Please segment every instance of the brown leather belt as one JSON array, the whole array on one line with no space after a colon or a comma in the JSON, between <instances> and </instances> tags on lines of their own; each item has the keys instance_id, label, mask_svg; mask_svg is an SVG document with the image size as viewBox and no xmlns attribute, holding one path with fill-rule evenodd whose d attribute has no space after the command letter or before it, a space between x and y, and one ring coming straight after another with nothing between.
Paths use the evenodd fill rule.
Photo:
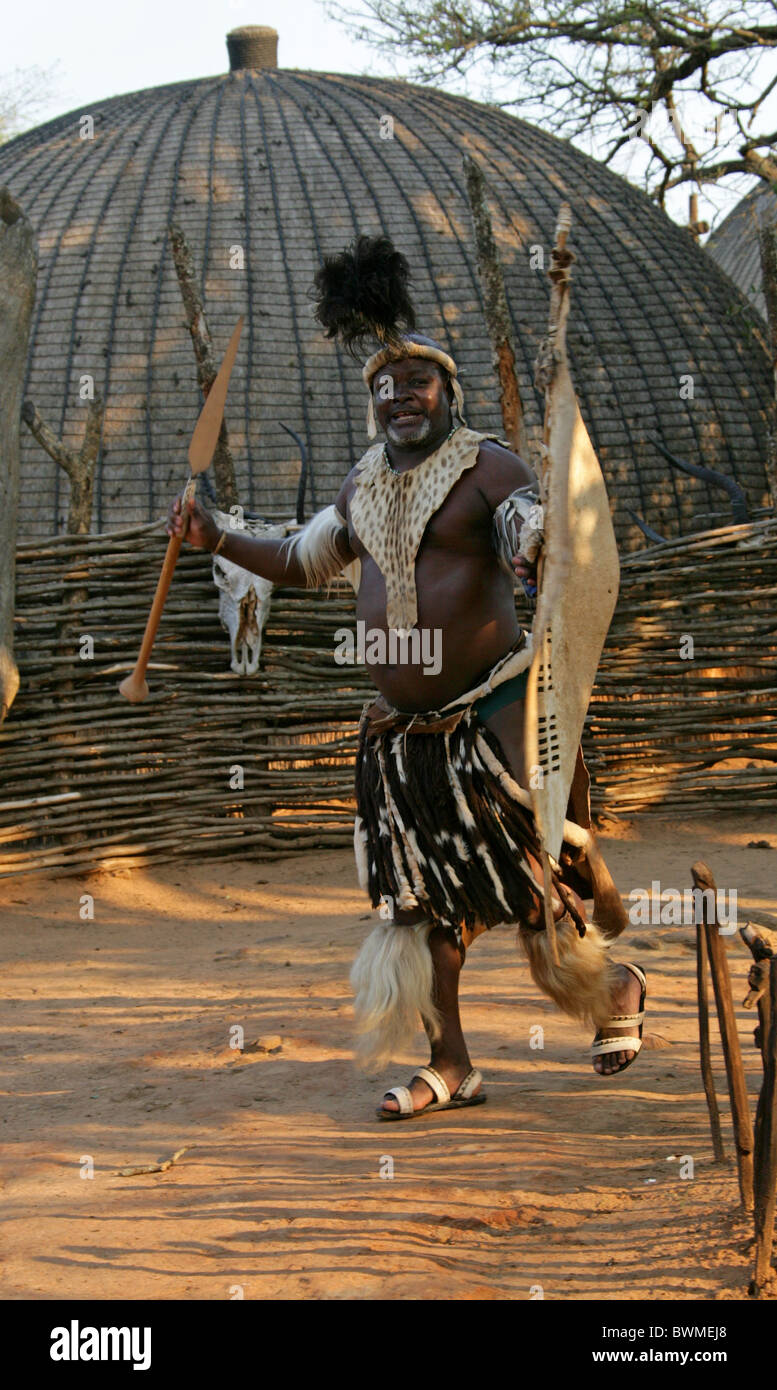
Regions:
<instances>
[{"instance_id":1,"label":"brown leather belt","mask_svg":"<svg viewBox=\"0 0 777 1390\"><path fill-rule=\"evenodd\" d=\"M456 728L468 710L476 704L476 700L468 701L445 712L435 710L414 712L401 711L391 706L384 696L380 695L374 701L364 706L360 723L361 731L366 727L367 736L378 735L393 729L406 732L429 733L450 732ZM521 633L520 637L495 665L499 665L525 645L525 634ZM481 679L485 680L489 672Z\"/></svg>"},{"instance_id":2,"label":"brown leather belt","mask_svg":"<svg viewBox=\"0 0 777 1390\"><path fill-rule=\"evenodd\" d=\"M400 731L418 733L432 733L449 732L455 729L471 706L467 705L446 715L435 712L425 712L409 713L395 710L380 696L379 698L363 710L361 728L365 725L368 736L378 735L393 729Z\"/></svg>"}]
</instances>

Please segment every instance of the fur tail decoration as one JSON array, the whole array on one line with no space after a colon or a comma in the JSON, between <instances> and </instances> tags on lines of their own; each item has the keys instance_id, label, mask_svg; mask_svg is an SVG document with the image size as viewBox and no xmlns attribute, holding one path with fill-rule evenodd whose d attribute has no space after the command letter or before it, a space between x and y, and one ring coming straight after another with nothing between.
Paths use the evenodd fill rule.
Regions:
<instances>
[{"instance_id":1,"label":"fur tail decoration","mask_svg":"<svg viewBox=\"0 0 777 1390\"><path fill-rule=\"evenodd\" d=\"M357 1034L356 1059L363 1068L380 1067L392 1059L414 1036L420 1015L430 1037L434 1039L440 1035L440 1015L433 999L433 962L427 939L433 924L427 921L408 926L381 921L365 940L352 967L350 978L355 994L354 1008Z\"/></svg>"},{"instance_id":2,"label":"fur tail decoration","mask_svg":"<svg viewBox=\"0 0 777 1390\"><path fill-rule=\"evenodd\" d=\"M348 351L354 353L370 336L386 343L398 337L402 329L412 330L415 326L415 313L409 294L410 269L406 257L396 249L388 237L360 235L342 252L325 258L315 277L316 306L314 314L329 338L338 337Z\"/></svg>"},{"instance_id":3,"label":"fur tail decoration","mask_svg":"<svg viewBox=\"0 0 777 1390\"><path fill-rule=\"evenodd\" d=\"M314 515L302 530L291 536L283 543L293 557L303 566L308 588L317 588L330 581L345 569L345 562L339 555L336 542L338 536L346 526L346 521L333 504Z\"/></svg>"},{"instance_id":4,"label":"fur tail decoration","mask_svg":"<svg viewBox=\"0 0 777 1390\"><path fill-rule=\"evenodd\" d=\"M518 939L528 959L531 975L538 987L554 1001L564 1012L597 1030L605 1026L612 1013L611 997L615 975L614 967L608 956L606 941L594 923L587 923L584 937L580 937L574 924L565 916L556 925L560 964L553 961L548 933L544 930L519 929Z\"/></svg>"}]
</instances>

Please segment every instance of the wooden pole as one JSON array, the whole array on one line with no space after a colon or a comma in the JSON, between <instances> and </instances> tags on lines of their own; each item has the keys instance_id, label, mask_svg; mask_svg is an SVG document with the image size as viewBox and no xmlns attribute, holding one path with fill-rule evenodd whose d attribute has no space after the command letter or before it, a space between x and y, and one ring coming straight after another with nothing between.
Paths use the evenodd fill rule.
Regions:
<instances>
[{"instance_id":1,"label":"wooden pole","mask_svg":"<svg viewBox=\"0 0 777 1390\"><path fill-rule=\"evenodd\" d=\"M771 961L777 957L777 932L759 923L748 922L745 927L740 929L740 935L753 956L753 962L748 975L748 993L743 1003L744 1007L750 1009L757 1003L759 1019L756 1040L761 1052L763 1068L766 1072L771 1021L771 1007L769 987ZM756 1142L757 1136L758 1118L756 1124Z\"/></svg>"},{"instance_id":2,"label":"wooden pole","mask_svg":"<svg viewBox=\"0 0 777 1390\"><path fill-rule=\"evenodd\" d=\"M706 896L703 901L702 915L727 1075L736 1150L741 1203L745 1212L752 1212L754 1203L753 1182L753 1127L749 1107L746 1083L734 1012L730 977L724 943L719 933L715 910L710 911ZM691 869L695 887L702 890L711 890L714 896L717 890L711 871L705 863L698 861Z\"/></svg>"},{"instance_id":3,"label":"wooden pole","mask_svg":"<svg viewBox=\"0 0 777 1390\"><path fill-rule=\"evenodd\" d=\"M759 1018L758 1033L759 1045L761 1053L764 1079L760 1091L756 1110L754 1148L754 1162L755 1174L754 1178L756 1213L758 1212L759 1168L759 1152L762 1148L764 1115L767 1099L767 1087L766 1083L769 1071L769 1053L771 1034L771 1003L770 992L771 966L773 962L769 960L760 962L761 971L765 978L766 987L759 998L757 1004ZM756 1235L758 1227L756 1219Z\"/></svg>"},{"instance_id":4,"label":"wooden pole","mask_svg":"<svg viewBox=\"0 0 777 1390\"><path fill-rule=\"evenodd\" d=\"M169 232L174 263L196 361L198 383L206 399L217 375L217 367L213 359L211 334L196 286L193 254L179 225L170 225ZM239 503L235 474L226 421L222 420L212 464L219 509L226 511Z\"/></svg>"},{"instance_id":5,"label":"wooden pole","mask_svg":"<svg viewBox=\"0 0 777 1390\"><path fill-rule=\"evenodd\" d=\"M774 1233L775 1207L775 1189L777 1185L777 1154L775 1136L777 1129L777 1010L775 1006L777 967L777 933L762 925L748 922L739 932L754 958L748 977L749 991L743 1005L749 1009L757 1002L759 1022L756 1036L760 1047L764 1073L756 1112L754 1158L754 1212L756 1247L755 1273L749 1291L757 1297L764 1291L772 1273L770 1264Z\"/></svg>"},{"instance_id":6,"label":"wooden pole","mask_svg":"<svg viewBox=\"0 0 777 1390\"><path fill-rule=\"evenodd\" d=\"M762 1063L765 1071L767 1064L767 1053L771 1024L771 996L765 992L758 1001L760 1047L762 1058Z\"/></svg>"},{"instance_id":7,"label":"wooden pole","mask_svg":"<svg viewBox=\"0 0 777 1390\"><path fill-rule=\"evenodd\" d=\"M773 374L774 391L767 418L767 443L764 462L771 494L772 506L777 510L777 220L773 223L760 225L758 229L759 247L762 277L762 285L766 306Z\"/></svg>"},{"instance_id":8,"label":"wooden pole","mask_svg":"<svg viewBox=\"0 0 777 1390\"><path fill-rule=\"evenodd\" d=\"M0 372L0 725L4 720L19 689L19 674L14 652L16 530L20 485L19 426L22 389L37 282L37 242L31 225L6 186L0 188Z\"/></svg>"},{"instance_id":9,"label":"wooden pole","mask_svg":"<svg viewBox=\"0 0 777 1390\"><path fill-rule=\"evenodd\" d=\"M515 358L504 281L487 200L485 181L479 165L469 155L464 156L464 168L473 223L478 268L484 299L484 316L492 347L493 361L500 386L500 403L505 434L512 448L528 462L529 456L523 409L515 367Z\"/></svg>"},{"instance_id":10,"label":"wooden pole","mask_svg":"<svg viewBox=\"0 0 777 1390\"><path fill-rule=\"evenodd\" d=\"M765 1069L759 1104L760 1115L755 1154L755 1226L756 1246L755 1273L753 1291L757 1297L763 1292L772 1275L771 1258L774 1238L775 1202L777 1191L777 959L770 960L769 999L770 1026L767 1045L765 1049Z\"/></svg>"},{"instance_id":11,"label":"wooden pole","mask_svg":"<svg viewBox=\"0 0 777 1390\"><path fill-rule=\"evenodd\" d=\"M709 1031L708 983L707 978L707 950L703 924L696 925L697 994L699 1022L700 1060L702 1077L709 1115L715 1162L725 1162L725 1158L719 1110L712 1071Z\"/></svg>"}]
</instances>

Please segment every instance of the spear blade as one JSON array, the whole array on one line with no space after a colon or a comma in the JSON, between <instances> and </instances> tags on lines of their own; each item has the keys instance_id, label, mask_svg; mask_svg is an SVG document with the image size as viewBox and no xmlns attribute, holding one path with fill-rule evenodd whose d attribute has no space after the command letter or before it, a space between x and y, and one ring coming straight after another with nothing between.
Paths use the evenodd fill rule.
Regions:
<instances>
[{"instance_id":1,"label":"spear blade","mask_svg":"<svg viewBox=\"0 0 777 1390\"><path fill-rule=\"evenodd\" d=\"M243 323L242 315L234 330L217 375L202 408L190 442L188 457L191 475L184 491L181 504L184 524L180 535L170 537L164 562L149 615L136 664L132 672L118 686L119 692L132 703L141 703L149 693L145 675L167 595L186 529L188 501L194 496L196 476L208 468L215 450L221 427L228 385L238 346Z\"/></svg>"}]
</instances>

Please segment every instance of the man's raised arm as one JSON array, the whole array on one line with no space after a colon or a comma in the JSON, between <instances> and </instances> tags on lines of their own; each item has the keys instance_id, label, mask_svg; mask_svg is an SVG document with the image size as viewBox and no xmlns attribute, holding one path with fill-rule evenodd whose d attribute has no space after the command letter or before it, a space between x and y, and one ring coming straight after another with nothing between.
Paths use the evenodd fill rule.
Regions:
<instances>
[{"instance_id":1,"label":"man's raised arm","mask_svg":"<svg viewBox=\"0 0 777 1390\"><path fill-rule=\"evenodd\" d=\"M301 531L288 538L250 536L237 529L223 531L208 511L196 501L189 503L189 519L186 540L195 547L217 552L231 562L276 584L314 588L324 584L341 572L355 558L350 549L345 518L334 504L317 513ZM183 529L180 495L171 504L168 514L167 535L179 535Z\"/></svg>"}]
</instances>

